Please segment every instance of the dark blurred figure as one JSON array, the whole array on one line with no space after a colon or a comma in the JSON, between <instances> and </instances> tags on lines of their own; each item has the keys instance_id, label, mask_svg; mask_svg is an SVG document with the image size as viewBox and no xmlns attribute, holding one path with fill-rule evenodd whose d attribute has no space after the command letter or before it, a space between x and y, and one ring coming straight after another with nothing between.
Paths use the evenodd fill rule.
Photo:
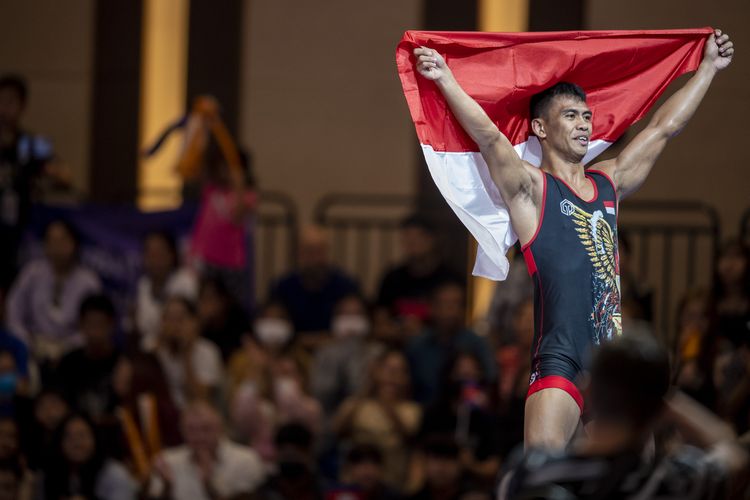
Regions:
<instances>
[{"instance_id":1,"label":"dark blurred figure","mask_svg":"<svg viewBox=\"0 0 750 500\"><path fill-rule=\"evenodd\" d=\"M355 281L332 263L329 254L329 244L325 230L316 226L311 226L304 229L299 236L297 260L297 269L282 277L271 287L270 297L283 303L289 312L298 334L306 334L300 339L314 346L320 334L330 329L334 306L344 296L358 292L358 286Z\"/></svg>"},{"instance_id":2,"label":"dark blurred figure","mask_svg":"<svg viewBox=\"0 0 750 500\"><path fill-rule=\"evenodd\" d=\"M315 354L311 370L311 385L313 394L321 403L326 414L331 416L345 399L364 390L371 363L383 350L383 346L370 336L372 323L367 306L362 298L356 295L350 295L343 298L335 305L331 331L333 339L330 343L320 348Z\"/></svg>"},{"instance_id":3,"label":"dark blurred figure","mask_svg":"<svg viewBox=\"0 0 750 500\"><path fill-rule=\"evenodd\" d=\"M182 433L185 439L185 445L165 450L154 462L153 472L145 488L147 498L154 498L176 500L188 500L245 498L254 493L265 477L262 461L255 451L248 447L233 443L225 437L222 418L217 410L204 401L195 401L186 407L181 418Z\"/></svg>"},{"instance_id":4,"label":"dark blurred figure","mask_svg":"<svg viewBox=\"0 0 750 500\"><path fill-rule=\"evenodd\" d=\"M676 341L677 348L673 365L676 376L675 384L688 395L707 407L712 409L716 409L717 397L714 376L716 361L720 345L720 339L717 335L715 308L710 294L703 290L695 290L687 292L678 305L677 321L678 327Z\"/></svg>"},{"instance_id":5,"label":"dark blurred figure","mask_svg":"<svg viewBox=\"0 0 750 500\"><path fill-rule=\"evenodd\" d=\"M506 430L498 428L496 419L489 407L489 383L478 359L471 353L458 353L447 366L442 378L441 391L437 402L426 409L419 434L422 439L434 435L452 436L460 452L459 458L463 469L477 483L491 489L499 469L498 442L498 433Z\"/></svg>"},{"instance_id":6,"label":"dark blurred figure","mask_svg":"<svg viewBox=\"0 0 750 500\"><path fill-rule=\"evenodd\" d=\"M520 251L520 245L515 245L512 256L508 255L510 266L506 280L496 283L492 298L487 315L487 320L491 337L497 345L508 345L516 342L513 329L514 315L517 308L524 301L533 300L534 285L529 275L523 255Z\"/></svg>"},{"instance_id":7,"label":"dark blurred figure","mask_svg":"<svg viewBox=\"0 0 750 500\"><path fill-rule=\"evenodd\" d=\"M602 345L594 357L587 403L594 420L588 424L586 435L575 440L567 452L557 454L529 449L521 464L502 481L500 498L575 498L579 499L600 498L723 498L730 493L733 478L737 480L747 465L747 455L737 443L735 435L726 424L682 393L668 395L670 371L667 354L652 336L627 335ZM651 447L654 430L660 423L677 430L682 437L695 446L677 446L654 458L652 453L643 453Z\"/></svg>"},{"instance_id":8,"label":"dark blurred figure","mask_svg":"<svg viewBox=\"0 0 750 500\"><path fill-rule=\"evenodd\" d=\"M41 393L37 395L29 414L19 421L22 425L23 447L30 468L36 471L49 466L53 456L55 438L58 427L70 415L70 408L60 391L49 388L44 388Z\"/></svg>"},{"instance_id":9,"label":"dark blurred figure","mask_svg":"<svg viewBox=\"0 0 750 500\"><path fill-rule=\"evenodd\" d=\"M630 312L630 318L634 320L640 320L649 323L653 322L653 290L644 282L638 279L632 267L632 262L631 241L628 233L624 231L618 231L618 245L619 265L621 288L621 302L629 304Z\"/></svg>"},{"instance_id":10,"label":"dark blurred figure","mask_svg":"<svg viewBox=\"0 0 750 500\"><path fill-rule=\"evenodd\" d=\"M411 496L409 500L460 500L469 488L464 473L460 458L460 450L451 436L434 435L426 437L420 447L424 465L424 486L417 492Z\"/></svg>"},{"instance_id":11,"label":"dark blurred figure","mask_svg":"<svg viewBox=\"0 0 750 500\"><path fill-rule=\"evenodd\" d=\"M490 347L487 341L469 329L465 327L465 292L461 283L449 281L437 286L433 292L430 305L430 325L418 336L412 339L407 348L407 352L414 382L414 395L416 400L424 404L434 402L439 392L440 376L446 364L456 352L465 352L473 354L480 362L488 380L495 380L495 369Z\"/></svg>"},{"instance_id":12,"label":"dark blurred figure","mask_svg":"<svg viewBox=\"0 0 750 500\"><path fill-rule=\"evenodd\" d=\"M67 418L60 426L57 432L51 462L43 469L42 480L38 484L37 498L53 499L70 498L128 500L137 498L137 485L123 465L107 457L100 446L96 428L91 421L82 416L74 414Z\"/></svg>"},{"instance_id":13,"label":"dark blurred figure","mask_svg":"<svg viewBox=\"0 0 750 500\"><path fill-rule=\"evenodd\" d=\"M375 360L370 370L370 378L366 392L354 395L343 402L332 422L333 429L340 439L340 445L377 444L383 455L384 481L397 490L405 489L410 479L408 476L411 453L410 445L418 430L422 415L420 406L409 399L411 381L408 362L401 351L391 350L383 353Z\"/></svg>"},{"instance_id":14,"label":"dark blurred figure","mask_svg":"<svg viewBox=\"0 0 750 500\"><path fill-rule=\"evenodd\" d=\"M725 338L735 346L739 346L747 342L750 337L750 250L742 241L735 239L725 243L719 253L715 269L716 273L714 281L714 298L718 320L718 330L721 336Z\"/></svg>"},{"instance_id":15,"label":"dark blurred figure","mask_svg":"<svg viewBox=\"0 0 750 500\"><path fill-rule=\"evenodd\" d=\"M16 416L23 413L23 406L29 404L29 397L31 393L31 389L28 374L23 372L19 366L12 352L0 347L0 417L9 417Z\"/></svg>"},{"instance_id":16,"label":"dark blurred figure","mask_svg":"<svg viewBox=\"0 0 750 500\"><path fill-rule=\"evenodd\" d=\"M350 449L346 456L341 479L343 484L348 485L343 491L353 491L359 500L398 500L402 498L400 494L387 486L384 482L383 455L376 445L360 444ZM341 492L341 498L349 498L344 496Z\"/></svg>"},{"instance_id":17,"label":"dark blurred figure","mask_svg":"<svg viewBox=\"0 0 750 500\"><path fill-rule=\"evenodd\" d=\"M202 328L202 336L214 342L220 350L225 363L234 351L240 347L242 334L249 330L249 323L244 311L237 303L231 295L223 282L216 278L207 278L202 281L198 298L197 308Z\"/></svg>"},{"instance_id":18,"label":"dark blurred figure","mask_svg":"<svg viewBox=\"0 0 750 500\"><path fill-rule=\"evenodd\" d=\"M142 481L146 479L150 471L154 459L164 447L177 446L181 441L180 428L174 424L179 420L179 413L172 399L166 379L157 358L152 354L136 352L119 358L114 370L112 381L114 400L114 419L110 422L108 427L120 442L111 446L120 453L121 458L133 476Z\"/></svg>"},{"instance_id":19,"label":"dark blurred figure","mask_svg":"<svg viewBox=\"0 0 750 500\"><path fill-rule=\"evenodd\" d=\"M53 366L65 352L80 345L82 339L77 330L81 302L88 296L99 291L101 286L96 274L79 263L79 238L73 227L65 221L58 220L50 223L45 230L44 241L45 257L28 263L22 269L8 296L7 307L7 323L12 333L25 342L36 361L40 364L48 360Z\"/></svg>"},{"instance_id":20,"label":"dark blurred figure","mask_svg":"<svg viewBox=\"0 0 750 500\"><path fill-rule=\"evenodd\" d=\"M0 499L25 500L30 500L33 490L33 474L28 469L20 445L20 431L15 421L7 417L0 417Z\"/></svg>"},{"instance_id":21,"label":"dark blurred figure","mask_svg":"<svg viewBox=\"0 0 750 500\"><path fill-rule=\"evenodd\" d=\"M55 155L51 143L46 139L23 130L21 126L21 120L28 101L28 91L25 79L17 75L5 75L0 78L0 239L3 243L0 247L0 289L6 292L14 277L17 266L17 254L23 230L27 222L32 200L34 183L42 176L54 177L62 182L66 175L63 166L53 162Z\"/></svg>"},{"instance_id":22,"label":"dark blurred figure","mask_svg":"<svg viewBox=\"0 0 750 500\"><path fill-rule=\"evenodd\" d=\"M137 332L140 336L141 347L145 350L150 351L154 349L156 344L162 319L162 312L163 306L167 299L174 296L184 297L194 301L198 296L198 280L194 273L190 270L181 266L180 258L176 242L171 234L161 231L149 233L145 238L143 244L143 275L138 279L135 301L135 324Z\"/></svg>"},{"instance_id":23,"label":"dark blurred figure","mask_svg":"<svg viewBox=\"0 0 750 500\"><path fill-rule=\"evenodd\" d=\"M403 220L401 224L400 239L403 255L403 261L386 272L381 281L377 302L378 306L387 308L397 319L403 321L408 331L410 322L414 325L411 329L412 333L417 333L429 316L429 300L436 287L448 280L457 280L459 276L445 264L438 248L435 228L425 217L415 214Z\"/></svg>"},{"instance_id":24,"label":"dark blurred figure","mask_svg":"<svg viewBox=\"0 0 750 500\"><path fill-rule=\"evenodd\" d=\"M121 354L115 344L116 314L114 305L106 295L89 295L81 304L79 318L80 331L83 337L83 346L70 352L62 358L54 374L55 379L63 391L68 402L76 411L84 413L96 421L101 421L102 417L113 410L113 398L112 377L115 366Z\"/></svg>"},{"instance_id":25,"label":"dark blurred figure","mask_svg":"<svg viewBox=\"0 0 750 500\"><path fill-rule=\"evenodd\" d=\"M299 424L287 424L278 430L275 440L275 445L278 452L277 465L277 471L261 489L256 495L257 500L324 500L325 487L318 478L313 450L313 435L307 428Z\"/></svg>"}]
</instances>

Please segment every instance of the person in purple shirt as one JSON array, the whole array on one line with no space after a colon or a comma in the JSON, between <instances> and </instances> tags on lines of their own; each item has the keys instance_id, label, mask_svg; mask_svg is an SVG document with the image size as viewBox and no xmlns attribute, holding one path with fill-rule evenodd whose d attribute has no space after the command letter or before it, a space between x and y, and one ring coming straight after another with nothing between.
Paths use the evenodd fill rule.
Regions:
<instances>
[{"instance_id":1,"label":"person in purple shirt","mask_svg":"<svg viewBox=\"0 0 750 500\"><path fill-rule=\"evenodd\" d=\"M96 274L81 265L78 260L78 241L74 228L64 221L58 220L49 224L45 231L44 244L45 257L28 263L24 266L10 291L7 302L7 325L13 335L25 343L37 361L56 361L69 349L80 344L80 336L77 331L79 308L84 298L101 290L100 281Z\"/></svg>"}]
</instances>

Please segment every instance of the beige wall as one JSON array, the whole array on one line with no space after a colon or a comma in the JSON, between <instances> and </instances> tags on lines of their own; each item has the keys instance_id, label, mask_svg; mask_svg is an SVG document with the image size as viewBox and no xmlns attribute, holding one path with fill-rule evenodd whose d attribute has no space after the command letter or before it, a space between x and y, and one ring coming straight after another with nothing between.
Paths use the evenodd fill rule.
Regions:
<instances>
[{"instance_id":1,"label":"beige wall","mask_svg":"<svg viewBox=\"0 0 750 500\"><path fill-rule=\"evenodd\" d=\"M26 1L0 0L0 73L17 72L27 77L30 88L30 102L23 123L30 130L48 136L53 142L56 150L73 171L75 183L78 187L86 187L88 177L90 94L94 36L94 0L30 0Z\"/></svg>"},{"instance_id":2,"label":"beige wall","mask_svg":"<svg viewBox=\"0 0 750 500\"><path fill-rule=\"evenodd\" d=\"M670 143L647 182L636 196L641 198L684 199L702 200L716 207L721 217L724 236L737 235L740 216L750 205L750 155L747 148L747 139L750 135L750 84L750 32L747 28L750 17L750 4L745 0L728 0L719 4L705 0L627 0L592 0L587 3L588 28L593 29L661 29L712 26L721 28L731 35L737 48L737 54L731 66L717 77L700 108L687 128ZM685 76L668 90L667 94L672 93L685 80Z\"/></svg>"},{"instance_id":3,"label":"beige wall","mask_svg":"<svg viewBox=\"0 0 750 500\"><path fill-rule=\"evenodd\" d=\"M413 193L416 187L415 156L418 152L416 139L397 75L395 64L395 47L403 32L421 25L421 0L328 0L324 2L301 2L297 0L255 0L245 2L240 122L240 143L252 149L261 188L286 191L297 201L303 220L309 220L314 203L323 194L333 192Z\"/></svg>"}]
</instances>

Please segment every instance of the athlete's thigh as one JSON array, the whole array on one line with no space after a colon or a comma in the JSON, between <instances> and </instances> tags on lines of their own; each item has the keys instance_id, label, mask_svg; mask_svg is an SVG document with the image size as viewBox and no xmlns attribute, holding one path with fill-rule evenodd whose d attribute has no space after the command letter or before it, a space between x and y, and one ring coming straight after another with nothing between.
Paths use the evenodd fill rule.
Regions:
<instances>
[{"instance_id":1,"label":"athlete's thigh","mask_svg":"<svg viewBox=\"0 0 750 500\"><path fill-rule=\"evenodd\" d=\"M546 388L533 393L527 398L525 407L524 434L525 448L563 449L572 438L579 424L581 410L575 399L567 391L557 388Z\"/></svg>"}]
</instances>

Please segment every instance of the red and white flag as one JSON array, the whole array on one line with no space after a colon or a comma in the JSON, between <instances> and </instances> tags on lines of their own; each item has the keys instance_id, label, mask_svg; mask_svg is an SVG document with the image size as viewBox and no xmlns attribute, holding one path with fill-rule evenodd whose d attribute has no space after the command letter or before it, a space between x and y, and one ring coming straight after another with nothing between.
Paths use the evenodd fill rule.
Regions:
<instances>
[{"instance_id":1,"label":"red and white flag","mask_svg":"<svg viewBox=\"0 0 750 500\"><path fill-rule=\"evenodd\" d=\"M431 175L445 199L479 244L474 274L497 280L506 279L509 265L504 253L518 240L511 227L507 210L476 146L451 113L444 99L434 83L417 74L413 48L424 46L437 50L445 59L459 83L482 107L514 146L520 157L538 167L542 152L538 140L530 133L529 104L531 96L561 81L576 83L586 91L588 104L593 112L593 132L584 163L588 163L608 147L634 123L645 115L671 82L682 74L697 69L707 37L714 31L710 28L684 30L511 33L449 32L407 31L398 46L396 56L402 86Z\"/></svg>"}]
</instances>

